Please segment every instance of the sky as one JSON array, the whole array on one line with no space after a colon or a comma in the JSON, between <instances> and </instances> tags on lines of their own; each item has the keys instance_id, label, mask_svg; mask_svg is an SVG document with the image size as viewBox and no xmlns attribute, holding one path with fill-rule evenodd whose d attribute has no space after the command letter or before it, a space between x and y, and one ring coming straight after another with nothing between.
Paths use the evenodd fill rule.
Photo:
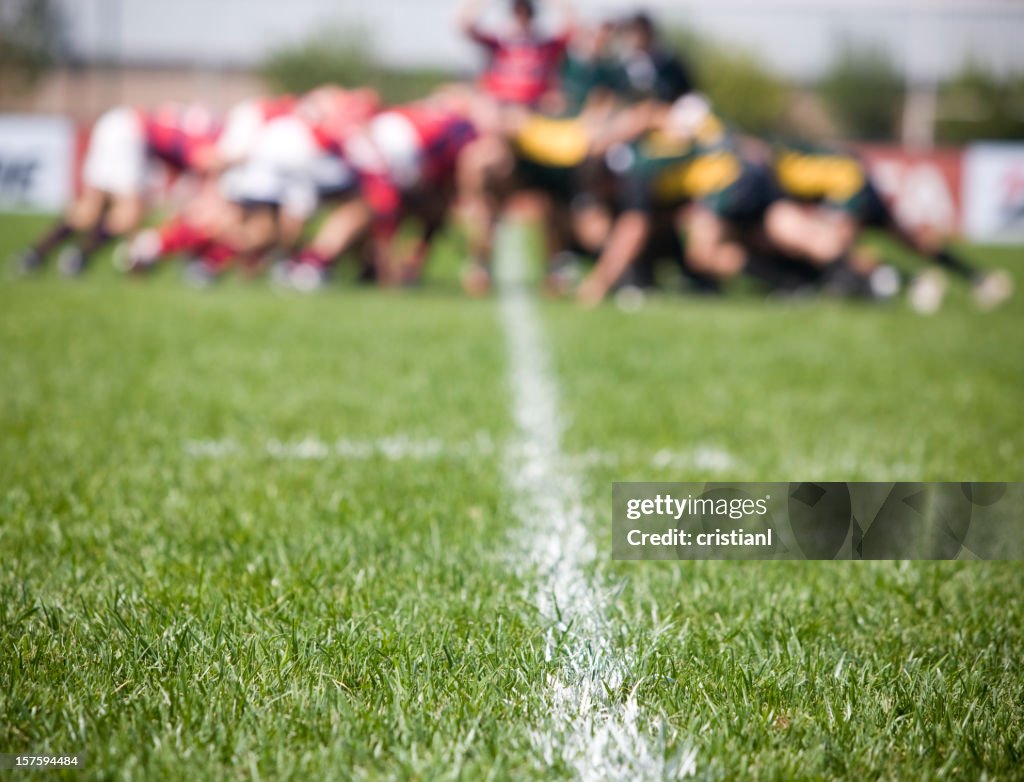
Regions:
<instances>
[{"instance_id":1,"label":"sky","mask_svg":"<svg viewBox=\"0 0 1024 782\"><path fill-rule=\"evenodd\" d=\"M60 0L72 48L83 56L133 60L189 62L210 66L257 64L269 51L321 31L368 30L376 53L387 63L404 66L435 65L470 71L478 61L478 54L458 33L455 22L461 0ZM875 43L887 49L897 64L911 68L916 78L930 79L949 75L970 58L999 72L1024 71L1024 0L639 0L576 0L575 5L584 21L644 7L668 25L685 23L701 34L737 43L756 53L777 72L806 81L823 71L844 39ZM493 18L505 3L491 0Z\"/></svg>"}]
</instances>

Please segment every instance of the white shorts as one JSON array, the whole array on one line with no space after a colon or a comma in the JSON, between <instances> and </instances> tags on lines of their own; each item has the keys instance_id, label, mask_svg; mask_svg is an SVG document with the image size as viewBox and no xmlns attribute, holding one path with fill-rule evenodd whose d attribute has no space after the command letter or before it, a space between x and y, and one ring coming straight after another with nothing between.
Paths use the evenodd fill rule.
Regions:
<instances>
[{"instance_id":1,"label":"white shorts","mask_svg":"<svg viewBox=\"0 0 1024 782\"><path fill-rule=\"evenodd\" d=\"M345 192L354 188L357 183L357 175L350 165L343 159L335 155L323 153L312 161L309 171L310 176L319 195L325 197Z\"/></svg>"},{"instance_id":2,"label":"white shorts","mask_svg":"<svg viewBox=\"0 0 1024 782\"><path fill-rule=\"evenodd\" d=\"M220 190L227 200L238 203L262 203L275 205L281 203L284 184L284 180L280 173L273 167L254 160L249 160L226 170L219 180Z\"/></svg>"},{"instance_id":3,"label":"white shorts","mask_svg":"<svg viewBox=\"0 0 1024 782\"><path fill-rule=\"evenodd\" d=\"M373 119L364 135L353 139L349 146L353 160L357 166L367 171L384 175L404 189L409 189L420 183L423 173L423 154L422 143L415 127L406 117L396 112L384 112Z\"/></svg>"},{"instance_id":4,"label":"white shorts","mask_svg":"<svg viewBox=\"0 0 1024 782\"><path fill-rule=\"evenodd\" d=\"M232 201L277 204L288 214L299 219L307 219L316 211L321 197L350 189L355 185L356 177L351 168L339 158L322 151L307 125L296 117L281 117L266 123L257 135L247 162L226 174L222 181L222 187L226 196Z\"/></svg>"},{"instance_id":5,"label":"white shorts","mask_svg":"<svg viewBox=\"0 0 1024 782\"><path fill-rule=\"evenodd\" d=\"M261 127L252 143L251 158L284 170L295 170L307 168L320 151L313 133L303 120L293 116L282 116L269 121Z\"/></svg>"},{"instance_id":6,"label":"white shorts","mask_svg":"<svg viewBox=\"0 0 1024 782\"><path fill-rule=\"evenodd\" d=\"M357 176L351 167L338 156L322 153L313 159L305 170L293 172L286 180L281 206L285 213L298 219L309 219L316 211L323 200L353 191L357 184Z\"/></svg>"},{"instance_id":7,"label":"white shorts","mask_svg":"<svg viewBox=\"0 0 1024 782\"><path fill-rule=\"evenodd\" d=\"M262 110L257 101L245 101L232 108L227 115L223 130L218 139L217 149L221 159L235 163L246 159L251 152L265 122Z\"/></svg>"},{"instance_id":8,"label":"white shorts","mask_svg":"<svg viewBox=\"0 0 1024 782\"><path fill-rule=\"evenodd\" d=\"M146 182L148 169L145 134L141 117L133 109L121 107L107 111L99 117L93 128L89 141L83 167L82 177L85 185L114 195L135 196L143 194Z\"/></svg>"}]
</instances>

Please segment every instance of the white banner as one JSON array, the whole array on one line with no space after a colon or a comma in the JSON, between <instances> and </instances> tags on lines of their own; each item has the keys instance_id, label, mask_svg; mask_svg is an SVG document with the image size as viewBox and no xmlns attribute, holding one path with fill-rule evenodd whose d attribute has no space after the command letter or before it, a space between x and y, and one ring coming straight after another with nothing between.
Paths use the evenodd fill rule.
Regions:
<instances>
[{"instance_id":1,"label":"white banner","mask_svg":"<svg viewBox=\"0 0 1024 782\"><path fill-rule=\"evenodd\" d=\"M981 143L969 146L965 157L963 175L964 225L967 237L976 241L1011 243L1024 243L1024 143Z\"/></svg>"},{"instance_id":2,"label":"white banner","mask_svg":"<svg viewBox=\"0 0 1024 782\"><path fill-rule=\"evenodd\" d=\"M54 211L63 208L71 198L73 185L74 128L71 122L64 118L38 115L0 115L0 210L39 210Z\"/></svg>"}]
</instances>

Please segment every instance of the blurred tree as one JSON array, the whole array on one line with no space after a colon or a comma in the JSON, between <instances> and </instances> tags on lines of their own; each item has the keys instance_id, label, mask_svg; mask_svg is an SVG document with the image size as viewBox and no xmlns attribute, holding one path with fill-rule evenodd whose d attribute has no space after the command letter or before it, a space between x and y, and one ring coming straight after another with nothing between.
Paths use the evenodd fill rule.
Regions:
<instances>
[{"instance_id":1,"label":"blurred tree","mask_svg":"<svg viewBox=\"0 0 1024 782\"><path fill-rule=\"evenodd\" d=\"M283 47L272 53L261 67L261 74L271 88L282 92L301 93L328 82L350 87L368 86L377 90L387 103L400 103L422 97L440 84L452 79L451 74L436 70L422 70L408 71L386 68L379 65L373 52L371 42L367 35L357 30L336 30L319 33L304 41Z\"/></svg>"},{"instance_id":2,"label":"blurred tree","mask_svg":"<svg viewBox=\"0 0 1024 782\"><path fill-rule=\"evenodd\" d=\"M783 119L790 89L786 83L749 53L719 48L711 52L701 64L700 82L722 115L735 123L745 131L756 134L767 134L784 132Z\"/></svg>"},{"instance_id":3,"label":"blurred tree","mask_svg":"<svg viewBox=\"0 0 1024 782\"><path fill-rule=\"evenodd\" d=\"M60 20L54 0L4 0L0 5L0 93L19 94L30 89L55 62L60 40Z\"/></svg>"},{"instance_id":4,"label":"blurred tree","mask_svg":"<svg viewBox=\"0 0 1024 782\"><path fill-rule=\"evenodd\" d=\"M687 28L677 28L668 35L668 41L685 59L692 69L698 89L709 96L718 114L744 131L752 133L769 134L785 132L785 111L792 88L787 82L749 52L706 38Z\"/></svg>"},{"instance_id":5,"label":"blurred tree","mask_svg":"<svg viewBox=\"0 0 1024 782\"><path fill-rule=\"evenodd\" d=\"M1010 140L1024 140L1024 73L1001 78L976 63L967 63L961 70L940 88L936 138L942 142L961 143L977 139Z\"/></svg>"},{"instance_id":6,"label":"blurred tree","mask_svg":"<svg viewBox=\"0 0 1024 782\"><path fill-rule=\"evenodd\" d=\"M902 114L905 88L904 79L886 51L880 48L846 42L840 49L833 63L819 83L819 93L829 109L835 116L845 134L857 140L891 140L897 135Z\"/></svg>"}]
</instances>

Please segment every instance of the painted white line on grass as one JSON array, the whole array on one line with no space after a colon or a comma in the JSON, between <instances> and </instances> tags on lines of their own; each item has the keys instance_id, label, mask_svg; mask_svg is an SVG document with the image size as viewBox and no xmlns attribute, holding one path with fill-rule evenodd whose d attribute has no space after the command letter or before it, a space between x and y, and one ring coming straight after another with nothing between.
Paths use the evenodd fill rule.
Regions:
<instances>
[{"instance_id":1,"label":"painted white line on grass","mask_svg":"<svg viewBox=\"0 0 1024 782\"><path fill-rule=\"evenodd\" d=\"M480 431L472 438L453 444L434 437L421 437L399 433L394 435L370 439L340 438L330 441L311 435L298 440L269 439L260 447L245 447L234 439L214 439L186 440L184 450L188 456L198 459L223 459L237 456L250 457L263 455L282 460L309 461L335 459L359 461L380 458L390 461L428 461L446 458L476 458L495 454L496 446L489 433Z\"/></svg>"},{"instance_id":2,"label":"painted white line on grass","mask_svg":"<svg viewBox=\"0 0 1024 782\"><path fill-rule=\"evenodd\" d=\"M186 440L184 450L187 455L194 458L217 459L226 457L235 454L239 451L239 446L235 441L228 439L220 439L216 440L205 439L201 440Z\"/></svg>"},{"instance_id":3,"label":"painted white line on grass","mask_svg":"<svg viewBox=\"0 0 1024 782\"><path fill-rule=\"evenodd\" d=\"M548 637L548 656L559 668L549 682L546 724L533 729L534 745L546 763L566 762L582 780L632 780L678 778L695 772L695 752L690 750L666 759L666 741L661 723L644 724L633 692L624 692L636 654L615 649L613 630L602 607L609 595L586 575L596 553L587 527L581 482L567 465L561 449L562 425L557 391L526 274L526 250L521 229L506 225L499 231L496 259L500 314L508 352L509 376L517 434L508 447L506 469L520 523L517 566L525 560L526 577L540 578L534 596L539 610L554 623Z\"/></svg>"},{"instance_id":4,"label":"painted white line on grass","mask_svg":"<svg viewBox=\"0 0 1024 782\"><path fill-rule=\"evenodd\" d=\"M498 449L489 432L481 431L469 439L453 442L434 437L423 437L401 433L370 439L339 438L331 441L312 435L296 440L269 439L260 447L245 447L234 439L186 439L183 449L188 457L212 460L264 455L283 460L312 461L333 459L357 461L381 458L391 461L432 461L442 459L474 459L493 456ZM737 470L739 463L729 452L715 446L699 445L690 449L661 449L649 454L636 449L613 450L590 448L581 452L563 454L563 461L569 468L579 471L628 465L643 464L650 470L672 473L663 479L678 480L676 473L695 470L714 473L723 473ZM653 480L649 474L644 479Z\"/></svg>"}]
</instances>

